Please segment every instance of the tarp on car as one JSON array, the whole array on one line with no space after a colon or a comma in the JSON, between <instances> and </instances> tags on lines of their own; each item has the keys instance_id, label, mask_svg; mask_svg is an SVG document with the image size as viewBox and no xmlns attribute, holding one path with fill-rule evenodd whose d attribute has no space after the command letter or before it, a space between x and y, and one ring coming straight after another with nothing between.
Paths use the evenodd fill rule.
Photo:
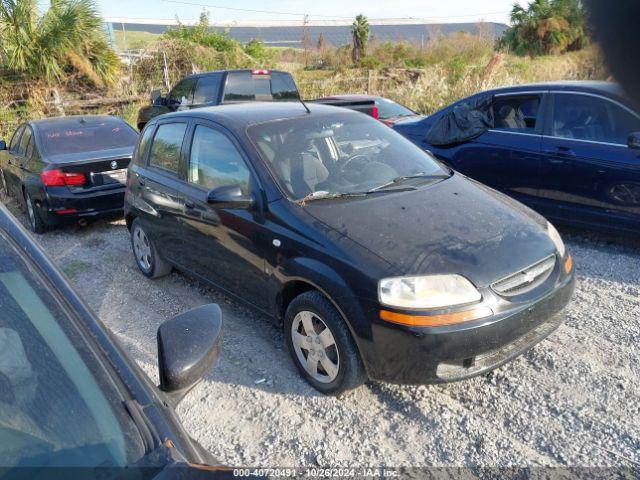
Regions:
<instances>
[{"instance_id":1,"label":"tarp on car","mask_svg":"<svg viewBox=\"0 0 640 480\"><path fill-rule=\"evenodd\" d=\"M477 96L457 105L446 114L439 118L432 126L428 132L426 138L427 143L436 146L443 146L456 144L465 142L477 137L489 129L494 127L495 120L492 107L493 99L493 94L486 94Z\"/></svg>"}]
</instances>

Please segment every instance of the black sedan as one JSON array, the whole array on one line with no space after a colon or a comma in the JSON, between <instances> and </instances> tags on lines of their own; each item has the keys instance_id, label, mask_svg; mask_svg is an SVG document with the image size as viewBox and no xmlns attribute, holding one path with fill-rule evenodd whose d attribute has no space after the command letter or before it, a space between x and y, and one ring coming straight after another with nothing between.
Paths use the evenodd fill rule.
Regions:
<instances>
[{"instance_id":1,"label":"black sedan","mask_svg":"<svg viewBox=\"0 0 640 480\"><path fill-rule=\"evenodd\" d=\"M72 222L84 224L91 218L122 214L126 172L138 136L136 131L120 118L104 115L51 118L31 121L18 127L8 145L0 140L0 175L1 185L5 193L14 196L25 208L28 214L31 228L35 233L41 233L51 226Z\"/></svg>"},{"instance_id":2,"label":"black sedan","mask_svg":"<svg viewBox=\"0 0 640 480\"><path fill-rule=\"evenodd\" d=\"M153 385L70 286L67 280L6 209L0 205L0 366L0 477L5 478L121 478L125 471L141 474L132 478L151 478L161 470L187 464L215 464L215 459L189 436L179 423L173 407L215 362L221 343L221 313L216 305L203 306L167 321L158 328L160 390Z\"/></svg>"},{"instance_id":3,"label":"black sedan","mask_svg":"<svg viewBox=\"0 0 640 480\"><path fill-rule=\"evenodd\" d=\"M233 105L170 114L153 119L143 131L129 170L124 210L135 256L142 273L155 279L176 267L257 308L284 325L285 338L293 360L306 379L321 392L336 394L356 387L367 379L407 383L443 382L466 378L499 366L549 335L563 320L561 312L575 287L572 260L556 230L544 218L518 203L447 168L399 134L366 115L336 107L290 103Z\"/></svg>"}]
</instances>

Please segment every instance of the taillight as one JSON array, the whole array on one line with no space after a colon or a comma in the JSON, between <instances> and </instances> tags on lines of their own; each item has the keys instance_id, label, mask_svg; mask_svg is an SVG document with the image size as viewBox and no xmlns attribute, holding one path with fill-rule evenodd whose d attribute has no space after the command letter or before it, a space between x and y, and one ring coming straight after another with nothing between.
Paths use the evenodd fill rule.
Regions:
<instances>
[{"instance_id":1,"label":"taillight","mask_svg":"<svg viewBox=\"0 0 640 480\"><path fill-rule=\"evenodd\" d=\"M57 169L53 169L42 172L40 176L45 186L81 186L85 184L85 175L82 173L67 173Z\"/></svg>"},{"instance_id":2,"label":"taillight","mask_svg":"<svg viewBox=\"0 0 640 480\"><path fill-rule=\"evenodd\" d=\"M251 75L270 75L270 70L266 69L255 69L251 70Z\"/></svg>"},{"instance_id":3,"label":"taillight","mask_svg":"<svg viewBox=\"0 0 640 480\"><path fill-rule=\"evenodd\" d=\"M379 110L378 106L374 105L372 108L372 116L374 119L378 119L379 117Z\"/></svg>"}]
</instances>

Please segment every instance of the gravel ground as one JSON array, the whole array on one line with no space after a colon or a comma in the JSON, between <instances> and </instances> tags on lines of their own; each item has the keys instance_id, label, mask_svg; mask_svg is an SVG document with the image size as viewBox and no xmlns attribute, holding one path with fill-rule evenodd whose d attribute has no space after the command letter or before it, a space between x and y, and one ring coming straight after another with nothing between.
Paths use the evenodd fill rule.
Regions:
<instances>
[{"instance_id":1,"label":"gravel ground","mask_svg":"<svg viewBox=\"0 0 640 480\"><path fill-rule=\"evenodd\" d=\"M301 379L288 356L281 333L267 319L178 273L154 282L140 275L130 250L129 236L123 221L99 221L85 228L71 227L36 237L67 275L105 324L112 329L149 376L157 380L155 335L157 327L168 318L209 301L220 303L224 314L224 345L218 366L179 405L178 412L189 432L225 464L263 466L486 466L640 466L640 244L577 232L564 231L566 242L574 257L579 278L576 294L566 313L566 322L552 336L516 360L487 375L454 384L415 387L370 383L342 400L320 395ZM14 203L9 208L25 221Z\"/></svg>"}]
</instances>

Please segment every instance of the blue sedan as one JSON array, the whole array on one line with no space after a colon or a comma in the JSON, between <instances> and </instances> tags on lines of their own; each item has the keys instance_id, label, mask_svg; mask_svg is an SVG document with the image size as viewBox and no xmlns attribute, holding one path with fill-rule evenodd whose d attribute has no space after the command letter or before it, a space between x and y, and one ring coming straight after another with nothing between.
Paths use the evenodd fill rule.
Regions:
<instances>
[{"instance_id":1,"label":"blue sedan","mask_svg":"<svg viewBox=\"0 0 640 480\"><path fill-rule=\"evenodd\" d=\"M535 209L552 220L577 226L629 232L640 232L640 110L632 104L617 85L609 82L580 82L574 81L522 85L483 92L459 101L426 118L397 123L393 128L424 149L431 151L442 161L456 170L509 195Z\"/></svg>"}]
</instances>

